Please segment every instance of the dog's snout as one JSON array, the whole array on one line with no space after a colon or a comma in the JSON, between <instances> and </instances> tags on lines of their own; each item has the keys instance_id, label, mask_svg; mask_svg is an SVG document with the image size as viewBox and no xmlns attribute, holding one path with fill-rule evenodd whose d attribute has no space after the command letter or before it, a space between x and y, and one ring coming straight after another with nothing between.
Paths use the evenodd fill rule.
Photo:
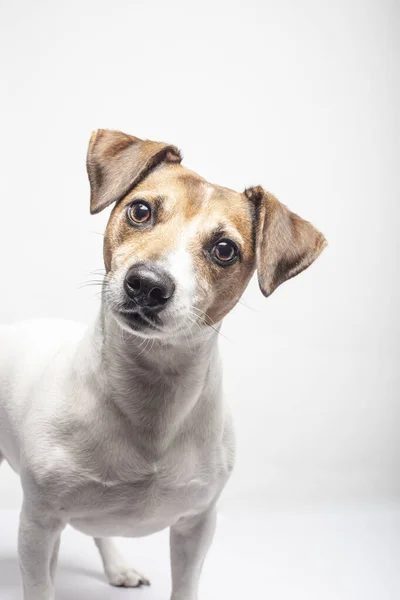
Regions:
<instances>
[{"instance_id":1,"label":"dog's snout","mask_svg":"<svg viewBox=\"0 0 400 600\"><path fill-rule=\"evenodd\" d=\"M171 298L175 290L175 285L173 280L165 271L158 267L151 266L141 263L130 268L125 278L124 285L127 295L139 306L154 310L159 310L163 308Z\"/></svg>"}]
</instances>

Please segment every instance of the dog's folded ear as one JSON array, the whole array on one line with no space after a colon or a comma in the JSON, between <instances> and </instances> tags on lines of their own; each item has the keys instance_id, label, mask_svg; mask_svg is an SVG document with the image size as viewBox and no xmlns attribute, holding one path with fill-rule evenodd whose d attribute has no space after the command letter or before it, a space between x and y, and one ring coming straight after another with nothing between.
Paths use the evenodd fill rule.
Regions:
<instances>
[{"instance_id":1,"label":"dog's folded ear","mask_svg":"<svg viewBox=\"0 0 400 600\"><path fill-rule=\"evenodd\" d=\"M327 244L323 235L312 224L293 213L271 194L264 191L261 186L245 190L245 195L254 202L257 216L256 249L256 259L259 285L263 294L268 297L279 285L298 274L312 264Z\"/></svg>"},{"instance_id":2,"label":"dog's folded ear","mask_svg":"<svg viewBox=\"0 0 400 600\"><path fill-rule=\"evenodd\" d=\"M92 214L99 212L111 204L120 200L130 191L154 168L162 162L181 162L182 158L178 149L174 146L163 143L140 139L118 131L99 129L92 134L87 155L87 168L91 189L90 210Z\"/></svg>"}]
</instances>

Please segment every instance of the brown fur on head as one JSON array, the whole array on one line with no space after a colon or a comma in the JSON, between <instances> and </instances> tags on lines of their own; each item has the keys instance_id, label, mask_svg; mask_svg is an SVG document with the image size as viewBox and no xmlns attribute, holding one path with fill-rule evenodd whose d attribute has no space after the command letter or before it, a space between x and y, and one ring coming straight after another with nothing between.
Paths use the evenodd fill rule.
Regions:
<instances>
[{"instance_id":1,"label":"brown fur on head","mask_svg":"<svg viewBox=\"0 0 400 600\"><path fill-rule=\"evenodd\" d=\"M299 273L312 263L326 244L324 237L311 224L292 213L273 196L259 187L246 190L243 194L209 183L200 176L181 165L181 156L176 147L158 142L144 141L120 132L101 130L94 133L89 144L87 165L91 189L91 212L96 213L115 202L106 230L104 245L104 257L107 274L107 294L113 311L121 316L126 305L123 282L133 264L144 264L151 268L162 269L174 281L175 291L172 299L156 320L160 333L152 334L156 337L176 333L176 329L190 329L193 323L211 325L220 322L237 302L256 268L262 293L269 295L283 282ZM138 226L129 219L132 203L144 201L151 212L151 220ZM230 242L237 253L234 260L228 263L217 260L215 251Z\"/></svg>"}]
</instances>

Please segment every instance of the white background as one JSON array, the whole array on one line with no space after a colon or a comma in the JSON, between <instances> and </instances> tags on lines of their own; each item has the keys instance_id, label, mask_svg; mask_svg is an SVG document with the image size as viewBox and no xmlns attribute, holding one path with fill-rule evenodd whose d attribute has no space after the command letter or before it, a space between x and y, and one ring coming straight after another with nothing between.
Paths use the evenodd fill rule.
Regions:
<instances>
[{"instance_id":1,"label":"white background","mask_svg":"<svg viewBox=\"0 0 400 600\"><path fill-rule=\"evenodd\" d=\"M185 164L213 182L240 190L260 183L293 210L316 225L326 236L330 245L311 268L283 286L266 301L253 280L243 298L248 306L239 305L225 321L221 343L225 367L226 392L237 422L238 460L235 474L223 498L220 510L228 516L243 512L268 518L275 510L291 512L329 510L346 506L357 511L400 501L399 404L399 219L400 215L399 124L399 3L384 0L201 2L122 1L18 2L0 1L1 90L0 190L1 322L9 323L30 317L59 317L89 322L98 310L99 300L92 288L79 288L102 263L102 236L108 214L90 217L85 157L90 132L98 127L119 129L140 137L170 142L182 148ZM0 471L0 508L17 507L19 500L18 482L7 466Z\"/></svg>"}]
</instances>

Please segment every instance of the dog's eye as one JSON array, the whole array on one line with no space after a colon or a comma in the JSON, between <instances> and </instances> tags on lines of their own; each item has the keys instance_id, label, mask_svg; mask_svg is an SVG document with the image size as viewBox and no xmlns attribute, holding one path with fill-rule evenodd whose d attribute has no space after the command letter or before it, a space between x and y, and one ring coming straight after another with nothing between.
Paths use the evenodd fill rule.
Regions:
<instances>
[{"instance_id":1,"label":"dog's eye","mask_svg":"<svg viewBox=\"0 0 400 600\"><path fill-rule=\"evenodd\" d=\"M215 261L219 264L224 265L231 264L237 260L238 256L238 249L236 245L232 240L224 239L217 242L212 249L211 254Z\"/></svg>"},{"instance_id":2,"label":"dog's eye","mask_svg":"<svg viewBox=\"0 0 400 600\"><path fill-rule=\"evenodd\" d=\"M150 206L146 203L142 201L136 201L128 207L127 212L127 216L129 221L135 225L147 223L151 217L151 210Z\"/></svg>"}]
</instances>

